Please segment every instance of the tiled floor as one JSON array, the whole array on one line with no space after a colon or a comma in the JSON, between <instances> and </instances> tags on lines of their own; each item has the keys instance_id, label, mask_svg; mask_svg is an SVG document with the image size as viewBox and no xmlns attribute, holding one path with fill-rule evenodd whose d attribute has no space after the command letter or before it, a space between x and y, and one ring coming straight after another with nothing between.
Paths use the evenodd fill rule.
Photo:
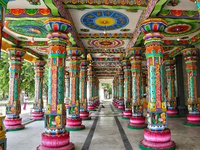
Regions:
<instances>
[{"instance_id":1,"label":"tiled floor","mask_svg":"<svg viewBox=\"0 0 200 150\"><path fill-rule=\"evenodd\" d=\"M143 138L143 130L132 130L127 128L127 124L129 123L129 120L122 120L121 118L122 112L112 112L110 105L110 102L103 102L105 107L101 109L101 112L92 112L92 120L87 121L83 121L83 123L86 127L86 129L81 131L76 131L70 132L70 139L75 145L77 150L81 150L84 144L88 134L93 124L95 117L99 116L89 149L90 150L126 150L122 139L115 119L113 116L118 116L119 121L131 145L133 150L139 150L139 143ZM44 130L44 121L37 121L27 124L25 129L20 131L8 132L6 134L8 141L7 146L8 144L8 150L35 150L37 146L41 144L41 134ZM171 130L171 135L177 146L177 150L200 150L200 127L191 127L183 125L186 118L181 118L175 119L171 118L173 119L168 119L168 126Z\"/></svg>"}]
</instances>

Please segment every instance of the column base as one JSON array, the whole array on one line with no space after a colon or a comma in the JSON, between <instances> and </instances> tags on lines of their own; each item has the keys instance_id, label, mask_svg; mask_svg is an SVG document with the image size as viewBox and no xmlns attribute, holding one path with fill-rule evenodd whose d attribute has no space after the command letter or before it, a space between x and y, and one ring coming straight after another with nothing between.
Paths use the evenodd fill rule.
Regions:
<instances>
[{"instance_id":1,"label":"column base","mask_svg":"<svg viewBox=\"0 0 200 150\"><path fill-rule=\"evenodd\" d=\"M50 136L45 133L42 133L42 145L39 145L37 148L37 150L55 150L53 149L58 150L74 150L75 148L74 144L69 142L69 133L67 130L66 133L59 135Z\"/></svg>"},{"instance_id":2,"label":"column base","mask_svg":"<svg viewBox=\"0 0 200 150\"><path fill-rule=\"evenodd\" d=\"M25 128L25 126L21 124L22 122L22 118L17 118L19 119L5 119L4 122L5 127L7 131L13 131L20 130Z\"/></svg>"},{"instance_id":3,"label":"column base","mask_svg":"<svg viewBox=\"0 0 200 150\"><path fill-rule=\"evenodd\" d=\"M66 125L65 127L67 131L77 131L85 129L85 126L84 125L74 126L70 126Z\"/></svg>"},{"instance_id":4,"label":"column base","mask_svg":"<svg viewBox=\"0 0 200 150\"><path fill-rule=\"evenodd\" d=\"M66 109L68 109L69 105L70 104L65 104Z\"/></svg>"},{"instance_id":5,"label":"column base","mask_svg":"<svg viewBox=\"0 0 200 150\"><path fill-rule=\"evenodd\" d=\"M185 125L190 126L200 126L200 122L198 122L187 121L183 124Z\"/></svg>"},{"instance_id":6,"label":"column base","mask_svg":"<svg viewBox=\"0 0 200 150\"><path fill-rule=\"evenodd\" d=\"M44 120L44 112L32 112L32 116L31 119L36 121L43 120Z\"/></svg>"},{"instance_id":7,"label":"column base","mask_svg":"<svg viewBox=\"0 0 200 150\"><path fill-rule=\"evenodd\" d=\"M88 111L84 112L80 112L80 118L83 120L91 120L91 116L90 118L89 113Z\"/></svg>"},{"instance_id":8,"label":"column base","mask_svg":"<svg viewBox=\"0 0 200 150\"><path fill-rule=\"evenodd\" d=\"M179 117L178 112L178 110L176 109L168 109L167 112L167 117L170 118L175 118Z\"/></svg>"},{"instance_id":9,"label":"column base","mask_svg":"<svg viewBox=\"0 0 200 150\"><path fill-rule=\"evenodd\" d=\"M89 105L88 108L88 112L92 111L96 111L94 106L92 105L93 106Z\"/></svg>"},{"instance_id":10,"label":"column base","mask_svg":"<svg viewBox=\"0 0 200 150\"><path fill-rule=\"evenodd\" d=\"M80 118L75 119L71 119L67 118L67 125L65 127L67 131L76 131L85 129L85 127L86 126L82 125L82 119Z\"/></svg>"},{"instance_id":11,"label":"column base","mask_svg":"<svg viewBox=\"0 0 200 150\"><path fill-rule=\"evenodd\" d=\"M176 146L174 142L172 141L171 140L171 134L170 129L167 128L166 130L158 132L153 132L146 128L145 130L144 128L144 141L143 139L140 143L140 148L143 150L175 150Z\"/></svg>"},{"instance_id":12,"label":"column base","mask_svg":"<svg viewBox=\"0 0 200 150\"><path fill-rule=\"evenodd\" d=\"M143 129L147 127L147 124L145 124L145 117L131 117L130 120L130 125L129 123L127 127L130 129Z\"/></svg>"},{"instance_id":13,"label":"column base","mask_svg":"<svg viewBox=\"0 0 200 150\"><path fill-rule=\"evenodd\" d=\"M123 111L123 115L122 119L124 119L129 120L132 116L132 111Z\"/></svg>"}]
</instances>

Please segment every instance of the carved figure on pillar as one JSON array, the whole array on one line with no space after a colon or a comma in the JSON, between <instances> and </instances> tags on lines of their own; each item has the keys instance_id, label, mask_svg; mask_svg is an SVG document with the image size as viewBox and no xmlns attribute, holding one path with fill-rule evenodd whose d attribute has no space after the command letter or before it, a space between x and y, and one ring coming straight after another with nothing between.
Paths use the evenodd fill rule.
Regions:
<instances>
[{"instance_id":1,"label":"carved figure on pillar","mask_svg":"<svg viewBox=\"0 0 200 150\"><path fill-rule=\"evenodd\" d=\"M128 128L133 129L141 129L146 128L147 125L145 123L145 118L143 115L143 108L142 91L141 77L142 65L142 54L144 51L142 47L132 47L134 48L129 48L126 53L130 56L131 67L132 79L132 116L130 119L130 124L128 124Z\"/></svg>"},{"instance_id":2,"label":"carved figure on pillar","mask_svg":"<svg viewBox=\"0 0 200 150\"><path fill-rule=\"evenodd\" d=\"M175 60L171 59L167 59L169 60L165 60L163 63L165 66L166 71L167 75L167 88L168 92L167 90L168 95L166 95L167 108L167 112L168 118L174 118L179 117L177 107L177 102L175 96L175 86L174 81L175 83L175 77L174 70Z\"/></svg>"},{"instance_id":3,"label":"carved figure on pillar","mask_svg":"<svg viewBox=\"0 0 200 150\"><path fill-rule=\"evenodd\" d=\"M69 63L70 83L70 98L67 117L67 122L66 129L69 131L75 131L85 129L85 127L86 126L82 125L82 118L80 118L80 109L79 90L79 84L80 66L80 55L84 53L82 48L74 47L69 47L65 50L67 50L67 54Z\"/></svg>"},{"instance_id":4,"label":"carved figure on pillar","mask_svg":"<svg viewBox=\"0 0 200 150\"><path fill-rule=\"evenodd\" d=\"M87 60L81 60L80 67L80 95L79 93L80 97L80 116L82 119L83 120L90 120L91 118L90 116L89 118L89 113L87 109L88 108L87 99L87 67L89 63Z\"/></svg>"},{"instance_id":5,"label":"carved figure on pillar","mask_svg":"<svg viewBox=\"0 0 200 150\"><path fill-rule=\"evenodd\" d=\"M7 130L8 131L12 131L17 130L24 129L24 125L20 124L22 123L22 118L20 118L21 108L21 104L19 99L20 95L20 76L22 69L21 70L22 62L22 56L24 56L26 52L26 51L20 48L9 48L8 50L7 48L7 53L11 56L9 57L10 63L9 74L10 78L9 85L9 101L7 105L6 106L6 118L4 121L5 126Z\"/></svg>"},{"instance_id":6,"label":"carved figure on pillar","mask_svg":"<svg viewBox=\"0 0 200 150\"><path fill-rule=\"evenodd\" d=\"M70 99L69 97L71 96L69 96L70 92L70 80L69 71L69 67L66 67L65 70L65 107L68 108Z\"/></svg>"},{"instance_id":7,"label":"carved figure on pillar","mask_svg":"<svg viewBox=\"0 0 200 150\"><path fill-rule=\"evenodd\" d=\"M132 115L132 105L131 92L132 94L131 87L132 87L131 84L132 79L131 78L131 68L130 61L128 60L124 60L122 61L124 72L125 88L125 100L124 98L125 104L125 112L124 110L122 119L130 119L130 118Z\"/></svg>"},{"instance_id":8,"label":"carved figure on pillar","mask_svg":"<svg viewBox=\"0 0 200 150\"><path fill-rule=\"evenodd\" d=\"M200 99L197 98L197 86L196 82L197 74L197 64L199 49L197 48L187 48L183 50L182 51L183 56L184 54L185 59L187 75L188 83L188 96L189 94L188 101L188 109L189 113L187 116L187 120L185 123L185 125L194 126L200 126Z\"/></svg>"},{"instance_id":9,"label":"carved figure on pillar","mask_svg":"<svg viewBox=\"0 0 200 150\"><path fill-rule=\"evenodd\" d=\"M38 120L42 120L44 119L43 104L43 83L44 71L44 67L46 63L43 59L39 59L34 62L35 68L35 102L33 104L33 108L32 115L31 119Z\"/></svg>"},{"instance_id":10,"label":"carved figure on pillar","mask_svg":"<svg viewBox=\"0 0 200 150\"><path fill-rule=\"evenodd\" d=\"M69 131L66 131L65 127L66 123L66 108L64 102L65 68L66 50L66 46L68 43L68 38L67 34L71 29L71 22L65 19L57 17L58 18L49 18L44 21L44 26L50 33L47 35L49 47L48 51L48 55L49 63L48 61L49 71L48 94L48 102L45 109L45 131L42 135L42 145L38 146L36 150L56 149L63 150L70 150L74 149L74 144L70 142Z\"/></svg>"},{"instance_id":11,"label":"carved figure on pillar","mask_svg":"<svg viewBox=\"0 0 200 150\"><path fill-rule=\"evenodd\" d=\"M93 89L94 85L94 74L93 67L90 63L89 66L88 75L89 89L89 100L88 107L88 111L97 111L95 110L94 101L94 87Z\"/></svg>"},{"instance_id":12,"label":"carved figure on pillar","mask_svg":"<svg viewBox=\"0 0 200 150\"><path fill-rule=\"evenodd\" d=\"M166 27L167 26L167 22L159 18L151 18L141 22L140 26L140 30L145 34L143 38L145 40L144 44L146 49L145 53L147 61L148 76L149 100L147 114L147 121L148 125L146 129L144 129L144 138L145 139L140 142L140 148L143 149L160 149L165 150L167 149L174 150L176 146L174 142L172 141L171 140L171 133L169 128L167 128L167 112L166 103L164 97L164 90L163 67L163 40L161 39L165 36L162 33Z\"/></svg>"},{"instance_id":13,"label":"carved figure on pillar","mask_svg":"<svg viewBox=\"0 0 200 150\"><path fill-rule=\"evenodd\" d=\"M117 71L119 82L119 100L118 107L117 111L124 111L125 108L124 103L124 78L123 67L121 64L119 67L118 73Z\"/></svg>"}]
</instances>

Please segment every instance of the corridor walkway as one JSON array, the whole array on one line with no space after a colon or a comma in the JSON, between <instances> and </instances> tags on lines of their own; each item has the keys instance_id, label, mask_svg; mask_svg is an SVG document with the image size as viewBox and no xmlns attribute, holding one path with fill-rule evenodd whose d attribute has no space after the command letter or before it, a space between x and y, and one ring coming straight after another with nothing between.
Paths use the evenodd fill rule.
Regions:
<instances>
[{"instance_id":1,"label":"corridor walkway","mask_svg":"<svg viewBox=\"0 0 200 150\"><path fill-rule=\"evenodd\" d=\"M74 143L76 147L76 150L126 150L139 150L139 143L143 138L143 130L132 130L127 128L127 124L129 123L129 120L121 120L122 112L117 111L111 104L111 102L103 101L105 108L101 108L91 114L93 120L87 121L82 121L86 128L85 130L70 132L70 141ZM27 124L25 129L23 130L12 132L7 132L6 135L8 142L7 141L8 146L7 150L35 150L37 146L41 144L41 134L44 130L44 121L36 121L29 124ZM200 127L189 127L182 124L187 118L172 119L174 118L168 120L170 129L171 129L172 140L176 142L177 146L177 150L199 150L200 144L199 145L200 133Z\"/></svg>"}]
</instances>

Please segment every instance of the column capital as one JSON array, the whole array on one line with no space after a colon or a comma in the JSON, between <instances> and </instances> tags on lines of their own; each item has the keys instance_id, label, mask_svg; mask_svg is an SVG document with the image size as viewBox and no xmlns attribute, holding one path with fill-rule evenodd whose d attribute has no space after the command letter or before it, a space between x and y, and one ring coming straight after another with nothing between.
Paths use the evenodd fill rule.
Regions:
<instances>
[{"instance_id":1,"label":"column capital","mask_svg":"<svg viewBox=\"0 0 200 150\"><path fill-rule=\"evenodd\" d=\"M12 47L14 48L9 48L6 50L8 54L12 57L22 57L26 54L26 50L21 48L16 48Z\"/></svg>"},{"instance_id":2,"label":"column capital","mask_svg":"<svg viewBox=\"0 0 200 150\"><path fill-rule=\"evenodd\" d=\"M88 60L82 59L80 61L80 66L88 66L89 62Z\"/></svg>"},{"instance_id":3,"label":"column capital","mask_svg":"<svg viewBox=\"0 0 200 150\"><path fill-rule=\"evenodd\" d=\"M84 50L82 48L76 47L68 47L66 48L68 59L69 60L80 60L80 56L84 53Z\"/></svg>"},{"instance_id":4,"label":"column capital","mask_svg":"<svg viewBox=\"0 0 200 150\"><path fill-rule=\"evenodd\" d=\"M40 67L38 66L43 67L46 65L46 61L42 59L38 59L33 62L34 65Z\"/></svg>"},{"instance_id":5,"label":"column capital","mask_svg":"<svg viewBox=\"0 0 200 150\"><path fill-rule=\"evenodd\" d=\"M144 52L144 48L140 47L131 47L132 48L128 48L126 51L126 55L129 55L131 57L136 55L139 56Z\"/></svg>"},{"instance_id":6,"label":"column capital","mask_svg":"<svg viewBox=\"0 0 200 150\"><path fill-rule=\"evenodd\" d=\"M186 61L189 60L187 61L192 60L197 60L198 58L199 49L197 48L187 48L182 50L182 54L184 55Z\"/></svg>"}]
</instances>

